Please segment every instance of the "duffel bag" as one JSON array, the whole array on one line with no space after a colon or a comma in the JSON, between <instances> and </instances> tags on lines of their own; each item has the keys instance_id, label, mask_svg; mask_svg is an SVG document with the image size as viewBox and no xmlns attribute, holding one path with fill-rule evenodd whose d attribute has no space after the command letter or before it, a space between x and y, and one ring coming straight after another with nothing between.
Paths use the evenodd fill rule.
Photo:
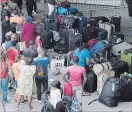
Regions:
<instances>
[{"instance_id":1,"label":"duffel bag","mask_svg":"<svg viewBox=\"0 0 132 113\"><path fill-rule=\"evenodd\" d=\"M109 106L110 107L114 107L118 106L118 103L120 100L121 95L120 90L120 79L115 77L109 77L106 81L104 85L101 93L99 97L98 101L104 104L105 105Z\"/></svg>"},{"instance_id":2,"label":"duffel bag","mask_svg":"<svg viewBox=\"0 0 132 113\"><path fill-rule=\"evenodd\" d=\"M100 94L103 88L104 84L107 79L107 78L112 77L116 76L115 75L115 72L113 71L107 71L107 72L97 75L97 91L100 96Z\"/></svg>"},{"instance_id":3,"label":"duffel bag","mask_svg":"<svg viewBox=\"0 0 132 113\"><path fill-rule=\"evenodd\" d=\"M70 14L75 15L79 12L78 11L76 8L70 8L69 10Z\"/></svg>"},{"instance_id":4,"label":"duffel bag","mask_svg":"<svg viewBox=\"0 0 132 113\"><path fill-rule=\"evenodd\" d=\"M128 64L125 62L120 60L120 59L114 57L113 56L110 60L112 67L112 68L115 72L115 76L120 78L120 75L124 73L124 72L128 72Z\"/></svg>"},{"instance_id":5,"label":"duffel bag","mask_svg":"<svg viewBox=\"0 0 132 113\"><path fill-rule=\"evenodd\" d=\"M113 35L109 40L110 43L117 44L122 43L124 40L124 34L118 33L117 32L113 34Z\"/></svg>"},{"instance_id":6,"label":"duffel bag","mask_svg":"<svg viewBox=\"0 0 132 113\"><path fill-rule=\"evenodd\" d=\"M120 76L121 92L121 97L120 101L123 102L131 102L132 100L132 74L124 73Z\"/></svg>"},{"instance_id":7,"label":"duffel bag","mask_svg":"<svg viewBox=\"0 0 132 113\"><path fill-rule=\"evenodd\" d=\"M68 15L68 10L66 8L60 7L58 9L58 15Z\"/></svg>"},{"instance_id":8,"label":"duffel bag","mask_svg":"<svg viewBox=\"0 0 132 113\"><path fill-rule=\"evenodd\" d=\"M108 71L112 70L112 67L110 62L105 62L107 63L96 64L93 66L93 70L96 75L98 75Z\"/></svg>"},{"instance_id":9,"label":"duffel bag","mask_svg":"<svg viewBox=\"0 0 132 113\"><path fill-rule=\"evenodd\" d=\"M110 48L111 48L112 45L106 41L100 40L102 41L97 42L90 50L90 52L92 56L97 53L105 49L108 50Z\"/></svg>"}]
</instances>

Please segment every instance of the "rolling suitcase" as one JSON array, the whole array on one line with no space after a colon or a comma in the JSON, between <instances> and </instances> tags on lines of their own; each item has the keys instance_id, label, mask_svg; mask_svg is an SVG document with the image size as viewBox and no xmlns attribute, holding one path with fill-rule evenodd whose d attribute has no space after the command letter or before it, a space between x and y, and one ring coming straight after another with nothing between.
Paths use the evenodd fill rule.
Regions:
<instances>
[{"instance_id":1,"label":"rolling suitcase","mask_svg":"<svg viewBox=\"0 0 132 113\"><path fill-rule=\"evenodd\" d=\"M125 42L122 42L122 43L115 45L111 48L111 53L116 56L120 56L122 52L128 49L132 49L132 45L129 44Z\"/></svg>"},{"instance_id":2,"label":"rolling suitcase","mask_svg":"<svg viewBox=\"0 0 132 113\"><path fill-rule=\"evenodd\" d=\"M67 30L67 39L69 39L69 44L68 42L69 47L69 51L72 51L76 49L76 48L81 46L82 39L82 35L80 33L79 34L77 29L76 29L70 29L72 30Z\"/></svg>"},{"instance_id":3,"label":"rolling suitcase","mask_svg":"<svg viewBox=\"0 0 132 113\"><path fill-rule=\"evenodd\" d=\"M112 17L111 18L110 23L115 25L115 32L120 32L121 26L121 17L119 16L114 16Z\"/></svg>"},{"instance_id":4,"label":"rolling suitcase","mask_svg":"<svg viewBox=\"0 0 132 113\"><path fill-rule=\"evenodd\" d=\"M126 73L122 74L120 78L121 90L121 97L120 101L123 102L131 102L132 100L132 74L131 74Z\"/></svg>"},{"instance_id":5,"label":"rolling suitcase","mask_svg":"<svg viewBox=\"0 0 132 113\"><path fill-rule=\"evenodd\" d=\"M114 107L118 106L118 103L120 100L121 95L120 90L120 79L115 77L109 77L106 81L104 85L101 93L99 97L98 101L104 104L105 105L109 106L110 107Z\"/></svg>"},{"instance_id":6,"label":"rolling suitcase","mask_svg":"<svg viewBox=\"0 0 132 113\"><path fill-rule=\"evenodd\" d=\"M115 32L115 25L109 23L105 23L99 22L99 28L105 29L108 33L107 36L108 41L109 40L114 32Z\"/></svg>"},{"instance_id":7,"label":"rolling suitcase","mask_svg":"<svg viewBox=\"0 0 132 113\"><path fill-rule=\"evenodd\" d=\"M128 70L131 74L132 72L132 49L128 49L130 50L126 50L122 53L121 54L121 60L126 61L124 62L128 63Z\"/></svg>"},{"instance_id":8,"label":"rolling suitcase","mask_svg":"<svg viewBox=\"0 0 132 113\"><path fill-rule=\"evenodd\" d=\"M115 72L113 71L107 71L107 72L97 75L97 91L99 95L100 95L103 88L104 84L107 79L107 78L112 77L116 76L115 75Z\"/></svg>"}]
</instances>

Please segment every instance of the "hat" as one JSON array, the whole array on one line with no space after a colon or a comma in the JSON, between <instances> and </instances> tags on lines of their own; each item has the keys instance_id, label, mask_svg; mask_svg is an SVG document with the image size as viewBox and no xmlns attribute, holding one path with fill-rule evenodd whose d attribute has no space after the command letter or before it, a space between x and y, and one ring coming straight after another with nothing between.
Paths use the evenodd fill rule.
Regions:
<instances>
[{"instance_id":1,"label":"hat","mask_svg":"<svg viewBox=\"0 0 132 113\"><path fill-rule=\"evenodd\" d=\"M26 16L25 18L26 22L31 23L32 23L32 17L30 16Z\"/></svg>"}]
</instances>

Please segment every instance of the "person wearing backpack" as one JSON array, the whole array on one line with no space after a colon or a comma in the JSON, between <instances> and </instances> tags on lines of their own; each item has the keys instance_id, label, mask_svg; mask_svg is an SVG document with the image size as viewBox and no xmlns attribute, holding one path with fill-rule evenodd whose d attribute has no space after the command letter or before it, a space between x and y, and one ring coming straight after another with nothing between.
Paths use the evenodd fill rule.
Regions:
<instances>
[{"instance_id":1,"label":"person wearing backpack","mask_svg":"<svg viewBox=\"0 0 132 113\"><path fill-rule=\"evenodd\" d=\"M76 94L76 97L79 102L82 103L82 100L83 88L85 84L87 79L86 76L86 72L85 68L78 65L79 59L77 56L74 56L73 59L74 65L70 66L66 68L66 72L64 73L63 80L66 82L70 83L72 86L73 93ZM67 74L69 74L69 80L66 79ZM82 76L83 78L83 84L82 81ZM75 95L74 96L75 98Z\"/></svg>"},{"instance_id":2,"label":"person wearing backpack","mask_svg":"<svg viewBox=\"0 0 132 113\"><path fill-rule=\"evenodd\" d=\"M41 103L41 86L43 83L43 87L44 91L46 91L48 87L48 66L49 62L48 59L44 54L44 49L42 48L38 48L38 57L34 58L33 61L33 65L37 66L36 67L36 70L35 79L37 90L37 98L39 103Z\"/></svg>"},{"instance_id":3,"label":"person wearing backpack","mask_svg":"<svg viewBox=\"0 0 132 113\"><path fill-rule=\"evenodd\" d=\"M0 88L2 91L2 100L3 102L7 102L7 95L8 81L8 77L9 65L9 61L6 56L6 55L2 50L0 57L0 62L1 66L0 71L1 69L0 74Z\"/></svg>"}]
</instances>

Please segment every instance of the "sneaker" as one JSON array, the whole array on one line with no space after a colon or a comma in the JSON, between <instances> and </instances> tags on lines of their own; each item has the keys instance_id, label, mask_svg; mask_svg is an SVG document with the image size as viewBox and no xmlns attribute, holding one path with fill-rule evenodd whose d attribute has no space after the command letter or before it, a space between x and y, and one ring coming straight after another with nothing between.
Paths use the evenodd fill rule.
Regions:
<instances>
[{"instance_id":1,"label":"sneaker","mask_svg":"<svg viewBox=\"0 0 132 113\"><path fill-rule=\"evenodd\" d=\"M37 99L33 101L36 102L40 104L42 103L42 101Z\"/></svg>"},{"instance_id":2,"label":"sneaker","mask_svg":"<svg viewBox=\"0 0 132 113\"><path fill-rule=\"evenodd\" d=\"M36 12L32 13L36 15L37 13Z\"/></svg>"},{"instance_id":3,"label":"sneaker","mask_svg":"<svg viewBox=\"0 0 132 113\"><path fill-rule=\"evenodd\" d=\"M36 12L34 11L33 9L32 13Z\"/></svg>"}]
</instances>

